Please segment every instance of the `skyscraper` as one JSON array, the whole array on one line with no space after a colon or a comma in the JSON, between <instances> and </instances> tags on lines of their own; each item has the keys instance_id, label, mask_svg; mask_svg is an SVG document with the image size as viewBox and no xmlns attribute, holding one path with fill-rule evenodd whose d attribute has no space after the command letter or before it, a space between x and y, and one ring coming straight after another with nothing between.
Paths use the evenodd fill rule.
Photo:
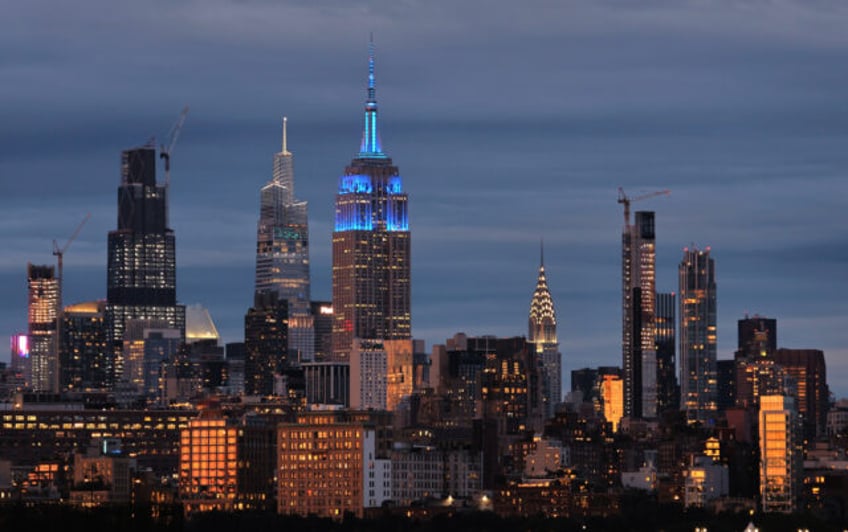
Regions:
<instances>
[{"instance_id":1,"label":"skyscraper","mask_svg":"<svg viewBox=\"0 0 848 532\"><path fill-rule=\"evenodd\" d=\"M28 264L28 329L33 391L58 392L59 372L58 347L56 333L57 305L59 294L59 283L53 266Z\"/></svg>"},{"instance_id":2,"label":"skyscraper","mask_svg":"<svg viewBox=\"0 0 848 532\"><path fill-rule=\"evenodd\" d=\"M118 189L118 228L108 233L107 297L104 319L107 334L107 348L110 352L109 385L114 385L123 375L123 346L126 320L164 320L170 328L178 329L184 335L185 319L185 307L176 304L176 264L174 231L167 226L168 186L156 184L156 150L152 145L122 151L121 166L121 183Z\"/></svg>"},{"instance_id":3,"label":"skyscraper","mask_svg":"<svg viewBox=\"0 0 848 532\"><path fill-rule=\"evenodd\" d=\"M269 395L273 393L275 375L289 367L288 352L288 305L285 300L277 298L275 292L259 291L255 293L254 306L248 310L245 320L244 392L249 395Z\"/></svg>"},{"instance_id":4,"label":"skyscraper","mask_svg":"<svg viewBox=\"0 0 848 532\"><path fill-rule=\"evenodd\" d=\"M373 45L370 52L364 131L359 153L346 168L339 182L335 205L335 226L332 239L333 251L332 295L333 311L333 360L347 362L355 339L384 340L409 340L411 352L410 278L410 235L408 221L408 196L403 190L398 168L383 151L377 125L377 107L374 70ZM390 360L387 367L394 367L394 362Z\"/></svg>"},{"instance_id":5,"label":"skyscraper","mask_svg":"<svg viewBox=\"0 0 848 532\"><path fill-rule=\"evenodd\" d=\"M760 397L759 416L760 476L761 507L763 512L793 513L797 507L803 473L802 450L802 441L797 408L793 397L781 395L764 395Z\"/></svg>"},{"instance_id":6,"label":"skyscraper","mask_svg":"<svg viewBox=\"0 0 848 532\"><path fill-rule=\"evenodd\" d=\"M257 228L256 278L255 285L256 291L276 292L279 298L287 301L289 308L288 350L290 361L310 361L314 359L314 327L310 304L310 276L307 202L295 199L294 188L293 155L287 148L287 119L283 118L282 150L273 157L273 178L261 189L260 216Z\"/></svg>"},{"instance_id":7,"label":"skyscraper","mask_svg":"<svg viewBox=\"0 0 848 532\"><path fill-rule=\"evenodd\" d=\"M686 248L679 269L680 341L680 361L681 410L685 410L687 422L705 424L714 419L717 411L717 370L716 289L714 260L710 257L710 249L701 250Z\"/></svg>"},{"instance_id":8,"label":"skyscraper","mask_svg":"<svg viewBox=\"0 0 848 532\"><path fill-rule=\"evenodd\" d=\"M631 225L627 219L622 236L622 338L624 394L624 413L626 417L655 417L657 408L656 399L656 375L657 369L655 323L655 235L654 212L638 210L635 214L635 223Z\"/></svg>"},{"instance_id":9,"label":"skyscraper","mask_svg":"<svg viewBox=\"0 0 848 532\"><path fill-rule=\"evenodd\" d=\"M544 265L544 257L542 253L536 287L530 304L529 317L529 329L528 338L535 346L535 350L542 376L542 390L544 415L548 418L553 417L555 407L561 400L561 355L558 348L556 313L553 300L547 284Z\"/></svg>"}]
</instances>

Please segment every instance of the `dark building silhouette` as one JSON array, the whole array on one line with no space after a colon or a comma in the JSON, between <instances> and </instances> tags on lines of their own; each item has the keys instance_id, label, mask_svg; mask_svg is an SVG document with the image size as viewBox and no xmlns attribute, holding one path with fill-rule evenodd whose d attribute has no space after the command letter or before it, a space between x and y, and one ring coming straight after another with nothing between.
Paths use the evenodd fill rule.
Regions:
<instances>
[{"instance_id":1,"label":"dark building silhouette","mask_svg":"<svg viewBox=\"0 0 848 532\"><path fill-rule=\"evenodd\" d=\"M102 390L108 386L109 378L108 370L110 366L107 352L104 322L105 300L75 304L65 307L63 315L64 325L62 329L62 348L60 352L60 382L62 390L77 391Z\"/></svg>"},{"instance_id":2,"label":"dark building silhouette","mask_svg":"<svg viewBox=\"0 0 848 532\"><path fill-rule=\"evenodd\" d=\"M276 292L256 292L254 300L254 306L249 309L245 317L245 351L244 374L244 390L246 395L271 395L274 391L274 377L289 366L288 353L288 300L278 298Z\"/></svg>"},{"instance_id":3,"label":"dark building silhouette","mask_svg":"<svg viewBox=\"0 0 848 532\"><path fill-rule=\"evenodd\" d=\"M370 55L364 132L359 153L345 169L344 175L340 178L335 204L335 225L332 239L333 253L332 283L333 317L333 361L349 361L354 339L405 340L411 338L410 289L410 236L407 211L408 197L403 190L398 168L383 151L377 127L377 105L375 87L373 46Z\"/></svg>"},{"instance_id":4,"label":"dark building silhouette","mask_svg":"<svg viewBox=\"0 0 848 532\"><path fill-rule=\"evenodd\" d=\"M329 360L332 354L332 342L333 310L332 303L328 301L311 301L311 313L313 317L314 325L314 339L315 361L318 362Z\"/></svg>"},{"instance_id":5,"label":"dark building silhouette","mask_svg":"<svg viewBox=\"0 0 848 532\"><path fill-rule=\"evenodd\" d=\"M127 320L164 320L170 328L177 329L184 335L185 323L185 308L176 302L176 264L174 231L168 227L168 185L156 183L156 151L153 145L122 151L121 166L121 183L118 189L118 205L117 228L108 234L107 299L103 321L107 332L107 348L111 356L107 370L110 386L121 379L123 371L123 340Z\"/></svg>"},{"instance_id":6,"label":"dark building silhouette","mask_svg":"<svg viewBox=\"0 0 848 532\"><path fill-rule=\"evenodd\" d=\"M815 349L791 349L779 348L774 351L773 357L774 363L782 367L786 374L794 378L798 411L802 419L805 437L811 439L825 434L826 428L827 413L829 406L829 391L826 378L826 365L823 351Z\"/></svg>"},{"instance_id":7,"label":"dark building silhouette","mask_svg":"<svg viewBox=\"0 0 848 532\"><path fill-rule=\"evenodd\" d=\"M745 357L757 357L773 353L777 348L777 320L756 315L750 317L746 316L744 319L738 320L738 349L735 355L736 358Z\"/></svg>"},{"instance_id":8,"label":"dark building silhouette","mask_svg":"<svg viewBox=\"0 0 848 532\"><path fill-rule=\"evenodd\" d=\"M729 408L736 406L736 360L717 360L716 366L717 368L717 387L718 391L717 406L719 412L724 412Z\"/></svg>"},{"instance_id":9,"label":"dark building silhouette","mask_svg":"<svg viewBox=\"0 0 848 532\"><path fill-rule=\"evenodd\" d=\"M677 383L676 364L676 297L675 293L657 293L655 309L655 327L657 366L657 412L679 409L679 387Z\"/></svg>"}]
</instances>

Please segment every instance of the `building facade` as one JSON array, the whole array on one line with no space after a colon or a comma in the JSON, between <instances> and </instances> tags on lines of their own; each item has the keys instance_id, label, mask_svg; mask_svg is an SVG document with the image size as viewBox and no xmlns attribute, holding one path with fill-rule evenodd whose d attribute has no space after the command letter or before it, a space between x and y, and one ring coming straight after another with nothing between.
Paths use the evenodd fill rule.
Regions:
<instances>
[{"instance_id":1,"label":"building facade","mask_svg":"<svg viewBox=\"0 0 848 532\"><path fill-rule=\"evenodd\" d=\"M127 319L164 320L169 328L176 329L184 334L185 322L185 308L176 302L176 261L174 232L168 225L168 185L156 183L156 147L148 146L122 151L121 170L122 181L118 189L118 228L108 233L107 298L104 317L109 354L108 385L112 386L122 378L124 357L123 352L124 333Z\"/></svg>"},{"instance_id":2,"label":"building facade","mask_svg":"<svg viewBox=\"0 0 848 532\"><path fill-rule=\"evenodd\" d=\"M332 239L333 253L332 283L333 323L333 361L348 361L354 340L411 340L410 287L410 234L408 220L408 196L403 190L398 168L383 151L378 131L373 49L370 55L364 133L359 153L346 168L340 179L335 204L335 226Z\"/></svg>"},{"instance_id":3,"label":"building facade","mask_svg":"<svg viewBox=\"0 0 848 532\"><path fill-rule=\"evenodd\" d=\"M289 306L286 300L278 298L276 292L256 292L254 300L254 306L249 309L245 317L244 391L248 395L271 395L274 391L274 377L289 366L288 351L288 314Z\"/></svg>"},{"instance_id":4,"label":"building facade","mask_svg":"<svg viewBox=\"0 0 848 532\"><path fill-rule=\"evenodd\" d=\"M676 361L676 293L656 293L655 321L657 372L657 404L658 412L679 409L679 400L680 394L677 382Z\"/></svg>"},{"instance_id":5,"label":"building facade","mask_svg":"<svg viewBox=\"0 0 848 532\"><path fill-rule=\"evenodd\" d=\"M539 366L542 374L542 390L544 405L544 414L547 419L553 417L555 407L561 400L562 376L561 378L562 365L557 336L557 319L553 299L547 285L543 258L542 256L535 290L530 305L529 315L528 340L534 344Z\"/></svg>"},{"instance_id":6,"label":"building facade","mask_svg":"<svg viewBox=\"0 0 848 532\"><path fill-rule=\"evenodd\" d=\"M764 395L760 397L759 416L760 474L760 488L762 512L793 513L797 508L801 480L803 475L802 442L800 427L795 401L793 397L782 395Z\"/></svg>"},{"instance_id":7,"label":"building facade","mask_svg":"<svg viewBox=\"0 0 848 532\"><path fill-rule=\"evenodd\" d=\"M287 119L283 118L282 150L273 157L273 178L261 189L260 216L257 227L256 273L255 288L256 292L276 292L279 298L288 301L289 328L288 345L290 359L307 362L314 360L314 326L310 303L310 285L309 240L307 202L297 200L294 195L293 155L287 148Z\"/></svg>"},{"instance_id":8,"label":"building facade","mask_svg":"<svg viewBox=\"0 0 848 532\"><path fill-rule=\"evenodd\" d=\"M656 375L657 370L655 320L655 224L654 212L638 210L635 214L635 223L631 225L628 219L622 235L622 332L624 399L624 412L626 417L643 418L656 417L657 411Z\"/></svg>"},{"instance_id":9,"label":"building facade","mask_svg":"<svg viewBox=\"0 0 848 532\"><path fill-rule=\"evenodd\" d=\"M704 250L686 248L679 267L680 343L680 361L681 409L685 411L687 422L691 424L697 423L706 424L715 419L717 410L717 362L716 295L715 266L708 247Z\"/></svg>"}]
</instances>

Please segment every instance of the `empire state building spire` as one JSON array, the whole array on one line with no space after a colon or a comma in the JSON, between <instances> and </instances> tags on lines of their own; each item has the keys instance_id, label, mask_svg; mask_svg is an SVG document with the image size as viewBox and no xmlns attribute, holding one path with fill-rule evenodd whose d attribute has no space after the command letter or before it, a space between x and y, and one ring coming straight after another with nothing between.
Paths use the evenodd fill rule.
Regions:
<instances>
[{"instance_id":1,"label":"empire state building spire","mask_svg":"<svg viewBox=\"0 0 848 532\"><path fill-rule=\"evenodd\" d=\"M359 155L360 158L385 158L386 156L382 151L382 147L377 124L377 107L375 81L374 66L374 44L372 35L369 45L368 72L367 98L365 106L365 119L363 135Z\"/></svg>"}]
</instances>

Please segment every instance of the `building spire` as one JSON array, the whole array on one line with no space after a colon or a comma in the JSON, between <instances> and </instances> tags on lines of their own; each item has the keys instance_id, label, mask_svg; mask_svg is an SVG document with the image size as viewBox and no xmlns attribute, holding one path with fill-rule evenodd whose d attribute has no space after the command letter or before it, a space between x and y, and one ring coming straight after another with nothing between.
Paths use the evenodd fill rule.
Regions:
<instances>
[{"instance_id":1,"label":"building spire","mask_svg":"<svg viewBox=\"0 0 848 532\"><path fill-rule=\"evenodd\" d=\"M367 98L365 108L365 122L359 157L362 158L384 158L386 157L381 148L381 143L377 127L377 107L375 81L374 66L374 62L375 50L372 32L369 43Z\"/></svg>"},{"instance_id":2,"label":"building spire","mask_svg":"<svg viewBox=\"0 0 848 532\"><path fill-rule=\"evenodd\" d=\"M543 238L544 237L540 238L540 268L544 270L544 243Z\"/></svg>"},{"instance_id":3,"label":"building spire","mask_svg":"<svg viewBox=\"0 0 848 532\"><path fill-rule=\"evenodd\" d=\"M287 150L287 117L284 116L282 122L282 148L281 153L284 155L288 155L292 154Z\"/></svg>"}]
</instances>

